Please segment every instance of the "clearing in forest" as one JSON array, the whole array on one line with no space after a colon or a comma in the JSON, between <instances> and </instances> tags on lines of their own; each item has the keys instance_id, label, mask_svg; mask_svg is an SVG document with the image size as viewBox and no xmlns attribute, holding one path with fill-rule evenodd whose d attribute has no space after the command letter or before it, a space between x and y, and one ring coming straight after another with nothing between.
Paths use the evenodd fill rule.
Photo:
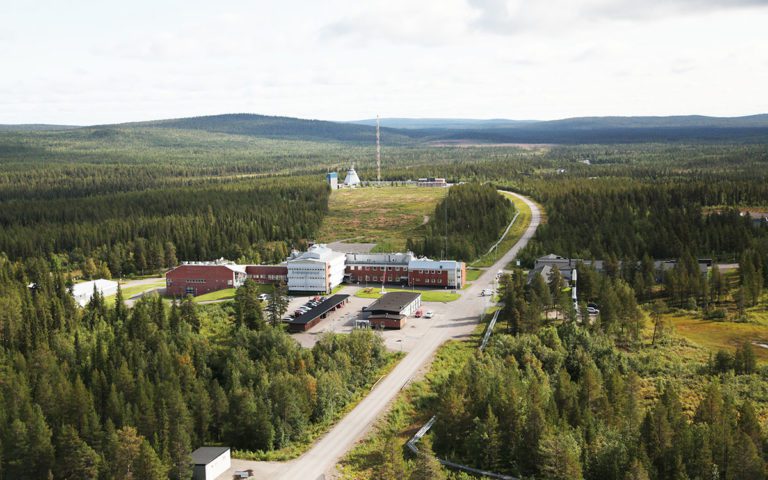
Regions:
<instances>
[{"instance_id":1,"label":"clearing in forest","mask_svg":"<svg viewBox=\"0 0 768 480\"><path fill-rule=\"evenodd\" d=\"M374 250L379 252L404 251L407 238L423 235L424 217L432 214L436 205L447 193L448 188L433 188L408 186L396 187L370 187L354 189L343 189L332 192L329 202L329 211L324 220L318 236L318 241L327 243L342 240L377 244Z\"/></svg>"}]
</instances>

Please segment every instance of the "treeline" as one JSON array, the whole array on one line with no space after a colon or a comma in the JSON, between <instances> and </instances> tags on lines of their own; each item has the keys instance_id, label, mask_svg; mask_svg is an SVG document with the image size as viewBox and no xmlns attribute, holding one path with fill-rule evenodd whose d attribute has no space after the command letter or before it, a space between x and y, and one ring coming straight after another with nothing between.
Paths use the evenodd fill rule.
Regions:
<instances>
[{"instance_id":1,"label":"treeline","mask_svg":"<svg viewBox=\"0 0 768 480\"><path fill-rule=\"evenodd\" d=\"M627 357L616 350L609 339L599 333L592 334L572 322L517 336L494 335L487 352L470 359L463 369L452 374L435 395L435 410L438 420L433 428L435 452L454 461L491 471L529 477L570 480L591 479L595 480L754 479L766 479L766 437L752 401L737 399L727 382L712 376L691 416L673 382L662 383L657 398L646 400L644 383Z\"/></svg>"},{"instance_id":2,"label":"treeline","mask_svg":"<svg viewBox=\"0 0 768 480\"><path fill-rule=\"evenodd\" d=\"M276 179L205 185L194 188L180 187L74 198L63 201L56 199L5 202L0 207L0 249L13 259L39 256L52 257L61 254L72 264L81 263L85 257L106 264L113 276L156 271L160 268L173 266L176 260L205 260L222 257L233 259L261 257L267 261L282 261L291 244L313 237L327 211L329 189L319 180ZM283 242L283 247L266 246L267 242Z\"/></svg>"},{"instance_id":3,"label":"treeline","mask_svg":"<svg viewBox=\"0 0 768 480\"><path fill-rule=\"evenodd\" d=\"M490 184L468 183L451 188L445 198L438 203L432 216L426 226L426 233L423 239L407 239L407 248L416 254L440 258L447 258L463 260L472 260L482 254L498 239L513 217L515 209L512 203L497 192Z\"/></svg>"},{"instance_id":4,"label":"treeline","mask_svg":"<svg viewBox=\"0 0 768 480\"><path fill-rule=\"evenodd\" d=\"M640 259L646 254L656 259L677 258L688 252L696 256L714 255L724 260L736 260L743 250L768 239L768 226L757 225L733 207L712 211L704 210L707 205L746 205L763 204L768 196L768 187L750 182L724 183L714 187L696 179L680 182L648 184L641 182L612 181L606 180L566 180L551 183L538 192L547 212L547 223L537 230L536 236L523 256L529 262L540 254L554 253L575 258L590 258L605 259L609 257Z\"/></svg>"},{"instance_id":5,"label":"treeline","mask_svg":"<svg viewBox=\"0 0 768 480\"><path fill-rule=\"evenodd\" d=\"M47 261L31 259L21 264L0 257L0 468L0 478L9 479L186 479L191 477L190 452L203 444L224 444L238 449L267 451L281 448L306 437L313 426L334 418L363 386L368 384L388 359L380 338L368 331L322 338L312 350L303 349L280 327L271 327L265 319L257 298L258 288L242 287L233 306L196 306L190 300L168 306L157 296L142 298L129 312L119 296L111 308L97 295L85 309L78 309L67 289L63 272L49 270Z\"/></svg>"}]
</instances>

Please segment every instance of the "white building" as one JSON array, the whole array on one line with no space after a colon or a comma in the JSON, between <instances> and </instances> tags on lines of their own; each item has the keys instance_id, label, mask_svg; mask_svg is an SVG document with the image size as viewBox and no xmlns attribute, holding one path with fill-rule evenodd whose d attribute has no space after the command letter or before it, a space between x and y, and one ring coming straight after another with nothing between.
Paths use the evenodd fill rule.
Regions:
<instances>
[{"instance_id":1,"label":"white building","mask_svg":"<svg viewBox=\"0 0 768 480\"><path fill-rule=\"evenodd\" d=\"M292 292L312 292L329 293L337 286L343 282L346 257L344 253L334 251L323 244L315 244L307 252L293 254L287 263L288 290Z\"/></svg>"},{"instance_id":2,"label":"white building","mask_svg":"<svg viewBox=\"0 0 768 480\"><path fill-rule=\"evenodd\" d=\"M332 191L338 189L338 176L336 172L330 172L326 174L326 179Z\"/></svg>"},{"instance_id":3,"label":"white building","mask_svg":"<svg viewBox=\"0 0 768 480\"><path fill-rule=\"evenodd\" d=\"M193 469L193 480L214 480L229 469L231 465L230 448L226 447L201 447L191 453Z\"/></svg>"},{"instance_id":4,"label":"white building","mask_svg":"<svg viewBox=\"0 0 768 480\"><path fill-rule=\"evenodd\" d=\"M360 185L360 180L355 170L353 164L348 171L343 184L346 187L354 187Z\"/></svg>"},{"instance_id":5,"label":"white building","mask_svg":"<svg viewBox=\"0 0 768 480\"><path fill-rule=\"evenodd\" d=\"M118 283L114 281L102 279L95 280L84 282L73 285L72 290L72 294L76 302L81 306L85 306L91 299L94 293L94 289L100 293L100 295L105 296L115 295L117 293Z\"/></svg>"}]
</instances>

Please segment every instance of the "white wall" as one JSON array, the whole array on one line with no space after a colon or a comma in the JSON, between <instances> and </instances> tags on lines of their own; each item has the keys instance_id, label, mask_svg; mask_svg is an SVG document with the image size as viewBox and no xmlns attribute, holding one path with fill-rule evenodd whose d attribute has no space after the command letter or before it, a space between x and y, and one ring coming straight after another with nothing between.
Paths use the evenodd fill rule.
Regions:
<instances>
[{"instance_id":1,"label":"white wall","mask_svg":"<svg viewBox=\"0 0 768 480\"><path fill-rule=\"evenodd\" d=\"M288 287L289 291L326 292L328 287L327 283L328 279L325 262L296 260L288 262ZM342 279L343 277L343 266L342 268Z\"/></svg>"},{"instance_id":2,"label":"white wall","mask_svg":"<svg viewBox=\"0 0 768 480\"><path fill-rule=\"evenodd\" d=\"M331 290L337 286L342 283L344 277L346 261L346 257L344 255L340 255L333 259L329 262L330 272L330 278Z\"/></svg>"},{"instance_id":3,"label":"white wall","mask_svg":"<svg viewBox=\"0 0 768 480\"><path fill-rule=\"evenodd\" d=\"M227 450L226 452L214 460L206 466L206 480L214 480L220 475L230 468L231 465L230 450Z\"/></svg>"},{"instance_id":4,"label":"white wall","mask_svg":"<svg viewBox=\"0 0 768 480\"><path fill-rule=\"evenodd\" d=\"M230 449L206 465L195 465L193 469L193 480L214 480L223 473L227 471L231 466Z\"/></svg>"}]
</instances>

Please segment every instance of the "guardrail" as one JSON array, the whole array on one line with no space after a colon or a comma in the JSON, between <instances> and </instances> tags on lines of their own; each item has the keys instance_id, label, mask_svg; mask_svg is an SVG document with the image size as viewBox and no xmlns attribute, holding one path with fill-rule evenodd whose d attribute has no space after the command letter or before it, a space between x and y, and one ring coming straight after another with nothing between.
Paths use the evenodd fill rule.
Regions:
<instances>
[{"instance_id":1,"label":"guardrail","mask_svg":"<svg viewBox=\"0 0 768 480\"><path fill-rule=\"evenodd\" d=\"M491 335L496 323L501 310L496 310L492 318L487 327L480 345L479 348L480 351L483 351L487 345Z\"/></svg>"},{"instance_id":2,"label":"guardrail","mask_svg":"<svg viewBox=\"0 0 768 480\"><path fill-rule=\"evenodd\" d=\"M490 478L502 480L521 480L517 477L516 477L490 472L460 464L437 457L436 458L443 466ZM429 430L434 424L436 420L437 416L432 416L428 422L420 428L406 444L407 448L417 455L421 454L416 445L416 444Z\"/></svg>"}]
</instances>

